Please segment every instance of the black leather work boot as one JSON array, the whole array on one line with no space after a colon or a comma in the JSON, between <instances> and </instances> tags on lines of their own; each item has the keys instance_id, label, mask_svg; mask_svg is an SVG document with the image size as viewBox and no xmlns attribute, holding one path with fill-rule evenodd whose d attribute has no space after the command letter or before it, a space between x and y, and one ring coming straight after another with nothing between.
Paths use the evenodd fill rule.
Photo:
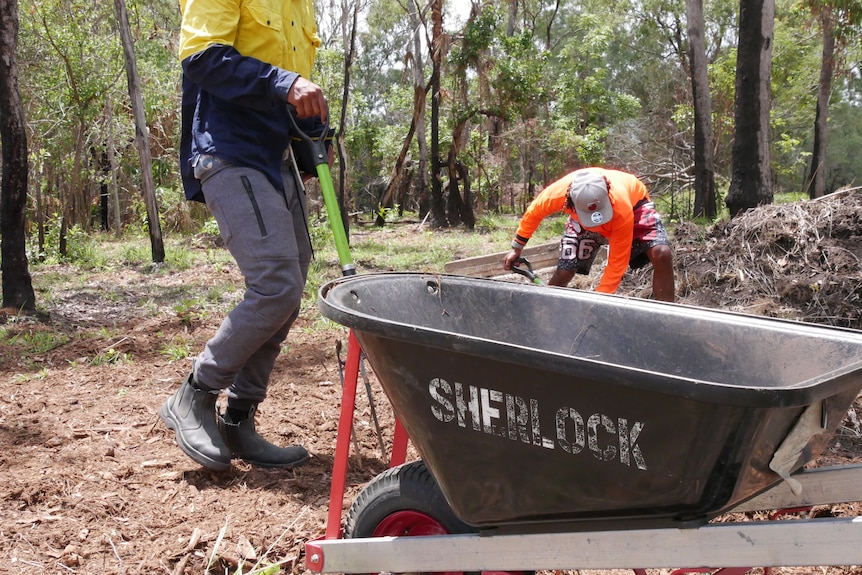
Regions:
<instances>
[{"instance_id":1,"label":"black leather work boot","mask_svg":"<svg viewBox=\"0 0 862 575\"><path fill-rule=\"evenodd\" d=\"M218 426L221 431L222 435L234 458L241 459L248 463L259 467L289 469L297 467L309 460L309 453L302 446L279 447L267 441L257 433L254 418L257 408L256 404L241 401L229 400L227 408L218 416Z\"/></svg>"},{"instance_id":2,"label":"black leather work boot","mask_svg":"<svg viewBox=\"0 0 862 575\"><path fill-rule=\"evenodd\" d=\"M159 416L168 428L174 431L178 445L188 456L201 465L211 470L222 471L230 469L231 465L230 451L224 441L219 430L216 418L216 403L219 391L202 389L196 385L190 373L178 391L167 399L159 410Z\"/></svg>"}]
</instances>

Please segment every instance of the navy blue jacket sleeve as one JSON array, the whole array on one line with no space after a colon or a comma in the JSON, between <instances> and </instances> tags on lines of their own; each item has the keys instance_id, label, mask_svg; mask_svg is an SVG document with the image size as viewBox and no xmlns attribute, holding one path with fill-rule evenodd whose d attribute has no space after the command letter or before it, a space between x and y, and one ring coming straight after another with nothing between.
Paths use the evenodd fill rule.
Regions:
<instances>
[{"instance_id":1,"label":"navy blue jacket sleeve","mask_svg":"<svg viewBox=\"0 0 862 575\"><path fill-rule=\"evenodd\" d=\"M214 96L240 106L256 109L268 109L287 102L287 94L291 86L300 75L295 72L287 71L254 58L243 56L233 46L213 45L205 50L188 57L182 63L183 73L193 82Z\"/></svg>"}]
</instances>

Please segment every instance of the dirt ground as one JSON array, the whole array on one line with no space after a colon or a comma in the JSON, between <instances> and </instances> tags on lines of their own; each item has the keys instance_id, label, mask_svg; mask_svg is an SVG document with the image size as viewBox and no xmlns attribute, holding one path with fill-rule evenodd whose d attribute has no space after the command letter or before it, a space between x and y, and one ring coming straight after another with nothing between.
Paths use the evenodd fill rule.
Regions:
<instances>
[{"instance_id":1,"label":"dirt ground","mask_svg":"<svg viewBox=\"0 0 862 575\"><path fill-rule=\"evenodd\" d=\"M164 355L165 342L182 341L196 352L215 331L222 315L180 313L178 287L217 279L242 284L234 267L210 264L171 274L152 274L134 270L90 274L87 282L56 295L47 320L6 314L3 327L9 334L42 332L75 334L66 344L26 357L8 336L0 344L0 501L0 574L155 574L248 573L254 565L279 564L285 573L305 573L304 544L324 534L341 393L338 346L348 340L344 328L321 326L313 310L303 314L289 338L289 350L277 364L269 399L261 407L257 425L262 434L280 444L302 443L312 454L310 463L294 471L259 470L237 461L228 473L210 473L185 457L158 418L158 409L190 369L190 359L170 360ZM862 197L855 193L841 193L817 201L765 207L705 230L688 225L673 227L677 289L681 303L862 329L860 298L862 291ZM393 418L371 370L366 372L376 410L360 388L345 508L367 481L386 468ZM861 405L859 399L818 464L862 462ZM637 297L649 294L649 270L628 275L619 293ZM772 573L862 573L862 567L775 569ZM860 504L820 510L820 514L862 515ZM62 267L36 270L34 284L45 274L64 274ZM416 226L406 225L398 234L398 241L409 241ZM578 279L578 287L589 288L598 276ZM383 432L376 434L374 413Z\"/></svg>"}]
</instances>

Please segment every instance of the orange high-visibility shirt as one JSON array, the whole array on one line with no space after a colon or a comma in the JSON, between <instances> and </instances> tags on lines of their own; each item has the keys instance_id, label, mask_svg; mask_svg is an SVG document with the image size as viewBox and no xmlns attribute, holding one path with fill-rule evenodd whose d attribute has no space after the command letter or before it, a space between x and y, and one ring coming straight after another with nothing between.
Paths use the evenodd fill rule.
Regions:
<instances>
[{"instance_id":1,"label":"orange high-visibility shirt","mask_svg":"<svg viewBox=\"0 0 862 575\"><path fill-rule=\"evenodd\" d=\"M584 227L601 235L608 239L608 261L596 291L604 293L613 293L617 290L624 274L628 267L633 239L634 223L633 207L642 200L649 198L646 186L635 176L626 172L601 168L588 168L599 172L609 181L609 194L614 214L609 223L594 227ZM559 211L564 211L576 221L580 221L577 214L565 207L568 190L574 176L573 172L550 184L533 200L520 221L516 235L526 239L530 238L544 218Z\"/></svg>"}]
</instances>

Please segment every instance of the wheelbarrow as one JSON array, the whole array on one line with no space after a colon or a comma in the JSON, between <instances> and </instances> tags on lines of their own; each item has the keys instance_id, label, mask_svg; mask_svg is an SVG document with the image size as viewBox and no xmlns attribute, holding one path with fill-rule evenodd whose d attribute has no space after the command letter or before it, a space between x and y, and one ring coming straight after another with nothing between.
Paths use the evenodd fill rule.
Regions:
<instances>
[{"instance_id":1,"label":"wheelbarrow","mask_svg":"<svg viewBox=\"0 0 862 575\"><path fill-rule=\"evenodd\" d=\"M712 518L760 500L771 510L801 501L812 504L862 500L860 467L850 466L817 473L799 471L823 450L862 388L862 332L575 290L541 289L510 282L442 275L390 273L341 278L320 288L319 307L324 316L351 328L421 459L388 470L366 487L348 512L345 539L328 538L306 544L306 567L319 572L458 572L552 569L633 568L722 565L741 574L745 565L862 565L862 518L708 524Z\"/></svg>"}]
</instances>

